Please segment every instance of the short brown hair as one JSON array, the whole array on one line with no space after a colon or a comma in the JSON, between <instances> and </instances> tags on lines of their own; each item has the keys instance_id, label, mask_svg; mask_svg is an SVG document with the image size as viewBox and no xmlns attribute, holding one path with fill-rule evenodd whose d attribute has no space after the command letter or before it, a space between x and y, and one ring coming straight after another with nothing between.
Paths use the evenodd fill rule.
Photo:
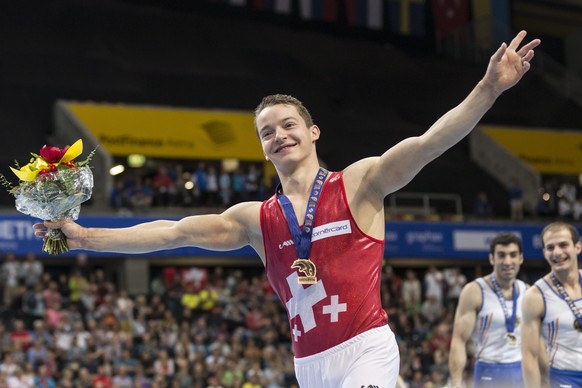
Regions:
<instances>
[{"instance_id":1,"label":"short brown hair","mask_svg":"<svg viewBox=\"0 0 582 388\"><path fill-rule=\"evenodd\" d=\"M490 254L494 254L496 245L501 245L506 246L513 243L517 245L519 251L521 255L522 251L522 241L519 237L514 234L510 233L502 233L497 235L491 240L490 245Z\"/></svg>"},{"instance_id":2,"label":"short brown hair","mask_svg":"<svg viewBox=\"0 0 582 388\"><path fill-rule=\"evenodd\" d=\"M554 222L549 224L545 226L541 233L542 247L545 247L544 236L547 232L556 230L563 229L569 230L574 244L578 243L580 239L579 231L573 225L563 222L557 221L559 222Z\"/></svg>"},{"instance_id":3,"label":"short brown hair","mask_svg":"<svg viewBox=\"0 0 582 388\"><path fill-rule=\"evenodd\" d=\"M299 114L304 120L307 126L310 127L313 125L313 120L311 115L309 111L305 107L301 101L294 97L289 95L279 94L275 94L264 97L257 107L255 109L255 128L258 130L256 127L256 119L260 112L266 108L271 106L278 105L287 105L294 106L297 110Z\"/></svg>"}]
</instances>

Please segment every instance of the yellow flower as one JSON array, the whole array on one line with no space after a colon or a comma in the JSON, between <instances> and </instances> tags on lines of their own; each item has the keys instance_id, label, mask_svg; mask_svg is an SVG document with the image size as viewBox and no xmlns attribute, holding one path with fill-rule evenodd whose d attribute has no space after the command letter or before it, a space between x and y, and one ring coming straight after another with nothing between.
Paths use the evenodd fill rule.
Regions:
<instances>
[{"instance_id":1,"label":"yellow flower","mask_svg":"<svg viewBox=\"0 0 582 388\"><path fill-rule=\"evenodd\" d=\"M51 163L46 162L43 158L38 157L30 163L20 168L20 170L10 167L14 174L22 181L34 181L40 172L44 170L50 170ZM83 152L83 148L82 139L78 139L72 146L70 146L57 163L51 164L57 166L60 164L67 163L72 161Z\"/></svg>"}]
</instances>

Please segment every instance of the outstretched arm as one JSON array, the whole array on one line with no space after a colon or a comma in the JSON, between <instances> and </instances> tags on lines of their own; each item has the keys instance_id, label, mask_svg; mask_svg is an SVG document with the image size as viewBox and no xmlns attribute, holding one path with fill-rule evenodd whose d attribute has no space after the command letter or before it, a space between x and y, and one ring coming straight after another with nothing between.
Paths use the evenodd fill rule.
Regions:
<instances>
[{"instance_id":1,"label":"outstretched arm","mask_svg":"<svg viewBox=\"0 0 582 388\"><path fill-rule=\"evenodd\" d=\"M463 374L467 361L466 345L473 331L476 321L477 311L481 304L481 293L479 287L476 283L472 282L463 288L460 296L459 301L455 315L451 345L449 356L449 366L451 387L461 387L463 382L462 380Z\"/></svg>"},{"instance_id":2,"label":"outstretched arm","mask_svg":"<svg viewBox=\"0 0 582 388\"><path fill-rule=\"evenodd\" d=\"M465 99L457 106L445 114L430 127L422 136L405 139L387 151L381 157L364 159L354 165L357 175L365 177L369 184L382 198L406 185L424 166L457 143L468 134L491 107L499 95L517 83L530 68L530 62L534 55L534 48L540 44L540 39L535 39L521 47L522 42L526 35L526 31L520 31L508 45L503 43L490 59L486 72L483 78Z\"/></svg>"},{"instance_id":3,"label":"outstretched arm","mask_svg":"<svg viewBox=\"0 0 582 388\"><path fill-rule=\"evenodd\" d=\"M261 245L256 243L259 233L259 220L260 202L248 202L235 205L221 214L192 216L186 217L178 221L161 220L140 224L126 228L85 228L71 221L48 222L34 225L36 235L42 237L46 235L46 228L60 228L67 238L68 245L72 249L80 249L124 253L141 253L190 246L194 246L214 250L232 250L250 244L256 247Z\"/></svg>"},{"instance_id":4,"label":"outstretched arm","mask_svg":"<svg viewBox=\"0 0 582 388\"><path fill-rule=\"evenodd\" d=\"M543 345L543 340L538 341L534 339L541 338L541 318L544 313L543 300L539 289L535 287L531 287L525 292L522 304L522 316L523 322L521 330L522 339L521 343L522 351L522 371L524 386L528 387L537 388L544 386L544 382L547 378L547 356L546 351Z\"/></svg>"}]
</instances>

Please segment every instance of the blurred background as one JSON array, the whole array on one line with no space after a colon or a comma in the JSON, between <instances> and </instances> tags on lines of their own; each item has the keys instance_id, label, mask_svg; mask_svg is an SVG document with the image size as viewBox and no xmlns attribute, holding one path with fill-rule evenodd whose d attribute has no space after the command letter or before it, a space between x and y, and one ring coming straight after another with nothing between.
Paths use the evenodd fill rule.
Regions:
<instances>
[{"instance_id":1,"label":"blurred background","mask_svg":"<svg viewBox=\"0 0 582 388\"><path fill-rule=\"evenodd\" d=\"M582 213L581 185L582 159L582 6L578 1L378 0L188 0L168 1L79 0L31 1L5 2L0 9L0 127L4 135L0 147L0 172L13 181L9 166L22 165L45 144L62 147L83 138L86 154L95 149L93 198L82 206L79 222L88 226L124 226L155 218L177 218L191 214L218 212L239 201L268 199L276 182L272 166L264 160L253 126L253 111L263 96L277 93L290 94L302 100L323 132L317 148L322 164L336 171L363 157L377 155L406 137L419 135L466 96L483 75L491 54L520 30L528 30L528 39L542 38L530 71L519 84L502 95L470 136L425 168L408 186L386 198L387 241L383 297L403 353L402 377L412 386L441 386L447 377L446 360L458 281L470 281L490 270L487 258L489 238L499 231L512 231L523 237L526 260L521 275L532 283L546 268L539 245L539 231L546 222L560 219L579 224ZM0 248L2 252L3 310L7 340L2 355L18 359L13 371L34 376L52 375L58 386L82 386L85 373L95 381L116 379L117 386L129 386L143 377L145 386L260 386L285 387L294 385L285 315L265 280L259 258L249 249L217 254L192 248L131 257L75 252L56 257L43 254L31 231L34 220L15 211L14 198L2 190L0 194ZM36 346L34 327L42 324L51 340L42 341L47 357L28 359L28 350ZM408 303L400 287L407 277L418 279L422 299ZM436 306L424 306L427 286L435 275L443 292ZM14 318L22 319L31 340L24 345L14 345ZM37 295L44 309L24 305L26 294ZM14 379L0 364L0 382ZM51 283L62 300L58 305L50 298ZM29 261L35 263L37 276L30 279ZM72 345L73 338L86 337L82 346ZM173 364L171 373L161 366Z\"/></svg>"}]
</instances>

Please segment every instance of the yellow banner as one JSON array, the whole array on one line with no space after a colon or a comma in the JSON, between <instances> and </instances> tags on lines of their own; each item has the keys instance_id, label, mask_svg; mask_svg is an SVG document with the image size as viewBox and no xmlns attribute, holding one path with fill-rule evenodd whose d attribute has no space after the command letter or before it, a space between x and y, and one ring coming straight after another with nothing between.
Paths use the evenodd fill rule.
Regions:
<instances>
[{"instance_id":1,"label":"yellow banner","mask_svg":"<svg viewBox=\"0 0 582 388\"><path fill-rule=\"evenodd\" d=\"M100 145L114 156L126 156L130 154L142 154L149 157L180 159L212 159L235 158L245 161L264 161L263 152L255 132L253 112L184 109L144 106L121 105L71 102L66 105L76 117L96 138Z\"/></svg>"},{"instance_id":2,"label":"yellow banner","mask_svg":"<svg viewBox=\"0 0 582 388\"><path fill-rule=\"evenodd\" d=\"M511 127L480 125L478 128L491 137L510 152L515 155L537 172L551 174L582 174L582 132L544 129L519 129Z\"/></svg>"}]
</instances>

